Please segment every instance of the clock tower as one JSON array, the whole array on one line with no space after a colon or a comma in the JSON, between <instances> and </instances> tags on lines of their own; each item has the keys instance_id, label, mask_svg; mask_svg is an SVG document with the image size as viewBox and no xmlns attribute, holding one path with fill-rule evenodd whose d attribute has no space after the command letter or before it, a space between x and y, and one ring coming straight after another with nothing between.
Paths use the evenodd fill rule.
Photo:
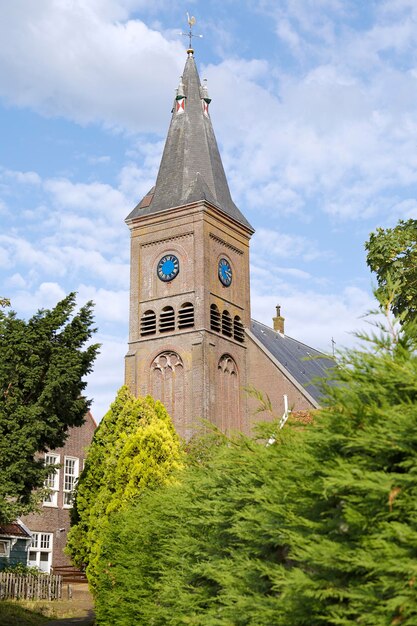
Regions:
<instances>
[{"instance_id":1,"label":"clock tower","mask_svg":"<svg viewBox=\"0 0 417 626\"><path fill-rule=\"evenodd\" d=\"M135 394L150 394L164 403L180 435L188 439L198 426L200 419L210 420L224 431L249 430L247 400L243 388L247 383L247 342L245 330L250 327L249 240L254 231L232 200L209 115L209 99L206 85L200 83L192 50L190 49L174 103L171 122L155 186L148 193L126 219L131 232L131 272L129 349L126 358L126 383Z\"/></svg>"}]
</instances>

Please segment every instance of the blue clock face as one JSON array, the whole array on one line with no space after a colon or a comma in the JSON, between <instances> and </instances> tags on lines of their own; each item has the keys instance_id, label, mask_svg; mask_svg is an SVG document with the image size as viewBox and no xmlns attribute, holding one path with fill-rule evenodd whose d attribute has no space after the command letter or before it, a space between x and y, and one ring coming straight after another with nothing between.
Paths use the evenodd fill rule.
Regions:
<instances>
[{"instance_id":1,"label":"blue clock face","mask_svg":"<svg viewBox=\"0 0 417 626\"><path fill-rule=\"evenodd\" d=\"M230 286L232 279L232 269L229 262L224 258L220 258L218 265L218 275L221 282L224 286Z\"/></svg>"},{"instance_id":2,"label":"blue clock face","mask_svg":"<svg viewBox=\"0 0 417 626\"><path fill-rule=\"evenodd\" d=\"M179 271L179 260L175 255L169 254L162 257L158 263L157 270L157 274L160 280L167 282L172 280L178 275Z\"/></svg>"}]
</instances>

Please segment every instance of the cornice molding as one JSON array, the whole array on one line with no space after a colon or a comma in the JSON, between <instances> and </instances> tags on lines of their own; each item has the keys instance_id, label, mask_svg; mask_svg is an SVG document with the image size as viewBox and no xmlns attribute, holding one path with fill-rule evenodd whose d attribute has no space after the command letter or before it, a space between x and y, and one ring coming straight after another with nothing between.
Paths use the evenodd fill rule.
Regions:
<instances>
[{"instance_id":1,"label":"cornice molding","mask_svg":"<svg viewBox=\"0 0 417 626\"><path fill-rule=\"evenodd\" d=\"M150 242L142 244L140 245L144 248L147 248L159 245L159 244L164 243L168 241L172 241L172 242L188 238L193 236L195 234L192 232L188 232L190 233L185 233L180 235L162 238L155 241Z\"/></svg>"},{"instance_id":2,"label":"cornice molding","mask_svg":"<svg viewBox=\"0 0 417 626\"><path fill-rule=\"evenodd\" d=\"M218 236L213 233L210 233L210 238L216 241L225 247L235 252L240 255L243 255L243 251L239 249L227 242L222 239Z\"/></svg>"}]
</instances>

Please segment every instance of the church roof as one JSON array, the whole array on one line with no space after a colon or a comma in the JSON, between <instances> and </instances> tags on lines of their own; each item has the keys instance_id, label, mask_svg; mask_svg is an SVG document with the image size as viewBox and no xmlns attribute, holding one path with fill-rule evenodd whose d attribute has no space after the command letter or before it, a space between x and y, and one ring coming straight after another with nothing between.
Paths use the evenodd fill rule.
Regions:
<instances>
[{"instance_id":1,"label":"church roof","mask_svg":"<svg viewBox=\"0 0 417 626\"><path fill-rule=\"evenodd\" d=\"M232 200L208 110L209 99L206 86L201 85L193 55L190 50L174 104L173 113L155 186L148 193L129 215L127 221L143 215L158 213L172 208L206 200L217 207L223 212L252 231L254 230Z\"/></svg>"},{"instance_id":2,"label":"church roof","mask_svg":"<svg viewBox=\"0 0 417 626\"><path fill-rule=\"evenodd\" d=\"M306 345L292 338L280 333L265 325L252 319L251 322L251 331L256 338L263 346L293 377L314 399L319 405L322 400L324 395L319 383L319 379L324 379L328 378L335 367L335 361L317 350Z\"/></svg>"}]
</instances>

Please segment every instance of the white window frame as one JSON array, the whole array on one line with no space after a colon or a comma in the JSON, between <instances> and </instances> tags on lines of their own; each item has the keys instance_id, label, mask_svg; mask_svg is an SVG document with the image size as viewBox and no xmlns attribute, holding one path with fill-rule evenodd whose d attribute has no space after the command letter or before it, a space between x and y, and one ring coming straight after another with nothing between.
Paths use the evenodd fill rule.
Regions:
<instances>
[{"instance_id":1,"label":"white window frame","mask_svg":"<svg viewBox=\"0 0 417 626\"><path fill-rule=\"evenodd\" d=\"M5 539L0 539L0 545L2 544L4 547L4 552L1 552L0 550L0 558L9 558L10 556L11 543L9 540Z\"/></svg>"},{"instance_id":2,"label":"white window frame","mask_svg":"<svg viewBox=\"0 0 417 626\"><path fill-rule=\"evenodd\" d=\"M46 573L50 573L52 563L53 543L53 533L43 532L32 532L32 540L28 550L28 566L36 567L40 570ZM34 556L35 554L35 558L30 558Z\"/></svg>"},{"instance_id":3,"label":"white window frame","mask_svg":"<svg viewBox=\"0 0 417 626\"><path fill-rule=\"evenodd\" d=\"M60 469L56 468L54 473L49 475L43 485L51 490L48 496L46 496L43 502L43 505L49 507L58 507L59 480L60 482ZM47 452L45 455L44 461L46 466L51 465L60 465L60 455L55 453Z\"/></svg>"},{"instance_id":4,"label":"white window frame","mask_svg":"<svg viewBox=\"0 0 417 626\"><path fill-rule=\"evenodd\" d=\"M63 508L71 508L73 504L72 501L72 496L79 477L79 469L80 463L79 458L70 456L65 456L63 469L64 473L63 496ZM73 471L68 472L67 462L73 462Z\"/></svg>"}]
</instances>

